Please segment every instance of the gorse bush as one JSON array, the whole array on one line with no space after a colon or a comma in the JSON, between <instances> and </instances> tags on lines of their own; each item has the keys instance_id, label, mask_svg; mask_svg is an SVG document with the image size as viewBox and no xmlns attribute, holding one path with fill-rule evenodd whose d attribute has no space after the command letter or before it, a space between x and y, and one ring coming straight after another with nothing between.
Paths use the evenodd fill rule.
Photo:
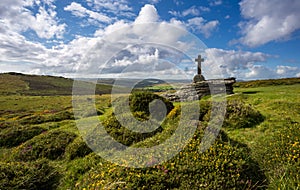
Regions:
<instances>
[{"instance_id":1,"label":"gorse bush","mask_svg":"<svg viewBox=\"0 0 300 190\"><path fill-rule=\"evenodd\" d=\"M126 113L126 110L116 117L117 116L113 113L107 116L102 123L107 133L112 137L118 142L124 145L129 146L133 144L144 140L155 135L163 130L162 128L156 119L149 120L151 103L156 100L160 100L162 105L166 107L166 114L170 112L174 108L173 104L164 98L152 93L146 92L136 92L129 96L129 103L130 111ZM105 134L100 132L100 126L98 126L88 135L87 139L90 144L97 146L97 139L103 139ZM128 125L133 128L137 126L145 129L150 126L157 126L155 130L149 130L152 132L144 132L144 133L132 131L133 130L128 129ZM125 99L121 97L115 100L115 104L119 107L117 109L121 109L128 105L125 100ZM154 114L156 114L159 116L164 116L160 111L160 109L156 109ZM107 143L110 142L107 140L106 146L111 148L111 144ZM126 123L120 123L119 119ZM148 124L145 122L148 121ZM105 147L102 148L105 149Z\"/></svg>"},{"instance_id":2,"label":"gorse bush","mask_svg":"<svg viewBox=\"0 0 300 190\"><path fill-rule=\"evenodd\" d=\"M259 124L260 123L264 120L264 116L258 111L256 110L251 106L240 100L231 100L227 102L226 112L223 123L223 127L234 129L243 128L249 128ZM210 119L211 107L210 109L204 108L204 111L206 111L206 115L203 116L203 121L209 121ZM202 115L204 114L200 114L200 116Z\"/></svg>"},{"instance_id":3,"label":"gorse bush","mask_svg":"<svg viewBox=\"0 0 300 190\"><path fill-rule=\"evenodd\" d=\"M129 103L131 112L138 112L138 111L146 113L146 115L148 115L150 114L149 109L149 104L154 101L157 100L161 100L164 104L166 108L167 113L165 114L168 114L174 107L172 103L166 99L160 96L150 92L135 92L129 96ZM154 110L157 111L159 111L159 109Z\"/></svg>"},{"instance_id":4,"label":"gorse bush","mask_svg":"<svg viewBox=\"0 0 300 190\"><path fill-rule=\"evenodd\" d=\"M71 144L69 144L65 151L67 156L70 160L77 158L85 157L87 155L93 151L88 147L88 146L83 140L81 137L77 137Z\"/></svg>"},{"instance_id":5,"label":"gorse bush","mask_svg":"<svg viewBox=\"0 0 300 190\"><path fill-rule=\"evenodd\" d=\"M28 163L26 162L0 162L0 185L1 189L5 190L16 189L28 189L35 190L46 189L44 190L51 189L55 189L58 183L59 175L57 171L52 167L51 167L47 161L48 160L41 160Z\"/></svg>"},{"instance_id":6,"label":"gorse bush","mask_svg":"<svg viewBox=\"0 0 300 190\"><path fill-rule=\"evenodd\" d=\"M47 122L56 122L66 120L73 120L74 118L74 114L70 111L68 111L64 110L66 111L62 111L55 113L51 114L45 113L37 114L28 116L21 119L20 118L20 123L23 124L39 124Z\"/></svg>"},{"instance_id":7,"label":"gorse bush","mask_svg":"<svg viewBox=\"0 0 300 190\"><path fill-rule=\"evenodd\" d=\"M249 156L249 150L246 145L240 144L230 140L222 131L218 136L215 143L206 151L202 153L199 150L203 136L204 129L199 128L190 142L185 148L169 161L159 165L151 167L139 169L118 166L108 163L102 163L93 169L84 176L77 187L79 189L85 188L106 189L183 189L189 188L190 189L254 189L265 186L266 178L257 165Z\"/></svg>"},{"instance_id":8,"label":"gorse bush","mask_svg":"<svg viewBox=\"0 0 300 190\"><path fill-rule=\"evenodd\" d=\"M114 140L124 145L129 146L133 144L144 140L147 138L151 137L160 132L163 130L161 126L160 127L158 123L153 123L153 125L155 125L159 126L157 129L151 132L147 133L141 133L132 131L125 126L121 125L120 123L114 114L110 114L102 123L104 127L104 128L109 135L111 137L108 137L109 138L113 137ZM100 142L106 143L102 146L108 146L106 147L108 148L112 146L112 144L109 144L109 139L106 140L108 141L103 140L107 137L103 136L106 134L101 133L101 129L100 131L101 126L97 126L92 132L88 134L87 139L89 145L96 146ZM144 115L139 112L136 112L138 113L133 115L135 115L141 119L141 118L145 117ZM134 121L130 122L126 121L128 125L135 125ZM127 116L129 118L128 114L124 114L123 116L126 120ZM105 149L105 147L101 148ZM145 127L147 127L146 124Z\"/></svg>"},{"instance_id":9,"label":"gorse bush","mask_svg":"<svg viewBox=\"0 0 300 190\"><path fill-rule=\"evenodd\" d=\"M37 126L26 126L16 125L14 126L13 126L3 129L0 130L0 146L7 147L11 147L19 145L24 142L25 142L30 139L37 135L41 134L43 132L47 130Z\"/></svg>"},{"instance_id":10,"label":"gorse bush","mask_svg":"<svg viewBox=\"0 0 300 190\"><path fill-rule=\"evenodd\" d=\"M248 105L241 101L237 100L233 101L229 101L227 105L226 113L224 123L224 127L233 128L247 128L252 127L260 123L264 120L264 116L258 111L253 108L252 106Z\"/></svg>"},{"instance_id":11,"label":"gorse bush","mask_svg":"<svg viewBox=\"0 0 300 190\"><path fill-rule=\"evenodd\" d=\"M41 158L47 158L53 160L58 159L63 157L65 152L66 147L75 139L77 135L74 134L74 133L62 131L51 131L40 135L24 143L17 148L13 156L15 160L22 161L26 161L35 160Z\"/></svg>"}]
</instances>

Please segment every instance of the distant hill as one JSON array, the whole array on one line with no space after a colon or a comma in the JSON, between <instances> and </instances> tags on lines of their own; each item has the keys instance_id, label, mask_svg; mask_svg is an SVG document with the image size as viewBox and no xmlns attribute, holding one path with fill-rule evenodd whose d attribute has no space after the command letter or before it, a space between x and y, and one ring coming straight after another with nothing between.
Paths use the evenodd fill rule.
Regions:
<instances>
[{"instance_id":1,"label":"distant hill","mask_svg":"<svg viewBox=\"0 0 300 190\"><path fill-rule=\"evenodd\" d=\"M72 95L72 90L74 81L75 80L61 77L50 76L32 75L11 72L9 73L4 73L0 74L0 95L11 95L15 94L26 95L52 96L59 95ZM96 94L110 94L112 86L107 84L97 84L95 91ZM85 94L85 89L95 84L88 82L81 81L83 82L79 82L80 90Z\"/></svg>"},{"instance_id":2,"label":"distant hill","mask_svg":"<svg viewBox=\"0 0 300 190\"><path fill-rule=\"evenodd\" d=\"M234 84L234 87L248 88L259 87L273 86L282 85L286 85L299 84L300 82L300 78L284 78L282 79L272 79L262 80L244 81L238 82Z\"/></svg>"},{"instance_id":3,"label":"distant hill","mask_svg":"<svg viewBox=\"0 0 300 190\"><path fill-rule=\"evenodd\" d=\"M139 79L121 78L117 81L118 85L119 86L128 87L132 87L133 83L135 88L143 88L150 87L158 85L166 84L171 83L189 83L192 81L181 79L183 80L177 79L173 79L164 80L153 78ZM98 84L108 84L113 85L116 81L117 79L113 79L111 78L109 79L101 78L97 80ZM92 80L94 80L93 78Z\"/></svg>"}]
</instances>

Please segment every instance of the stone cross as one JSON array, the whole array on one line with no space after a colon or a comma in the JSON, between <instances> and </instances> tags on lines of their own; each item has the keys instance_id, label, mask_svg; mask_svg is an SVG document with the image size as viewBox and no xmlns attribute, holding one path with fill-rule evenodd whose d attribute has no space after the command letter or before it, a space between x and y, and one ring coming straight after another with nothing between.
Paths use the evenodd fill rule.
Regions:
<instances>
[{"instance_id":1,"label":"stone cross","mask_svg":"<svg viewBox=\"0 0 300 190\"><path fill-rule=\"evenodd\" d=\"M198 59L197 57L195 60L198 64L198 75L199 75L203 74L201 72L201 62L205 61L204 60L201 56L202 55L198 55Z\"/></svg>"}]
</instances>

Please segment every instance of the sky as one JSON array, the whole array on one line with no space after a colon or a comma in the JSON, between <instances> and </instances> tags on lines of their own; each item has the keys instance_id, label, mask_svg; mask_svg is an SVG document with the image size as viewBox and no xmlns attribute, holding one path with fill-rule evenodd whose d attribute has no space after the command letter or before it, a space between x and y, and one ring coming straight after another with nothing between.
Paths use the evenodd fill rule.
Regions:
<instances>
[{"instance_id":1,"label":"sky","mask_svg":"<svg viewBox=\"0 0 300 190\"><path fill-rule=\"evenodd\" d=\"M188 0L73 0L1 0L0 5L0 72L19 72L31 74L52 75L68 77L136 77L175 78L191 78L197 73L197 65L194 60L200 53L204 59L202 66L203 75L208 79L213 78L235 77L240 80L300 77L300 10L300 0Z\"/></svg>"}]
</instances>

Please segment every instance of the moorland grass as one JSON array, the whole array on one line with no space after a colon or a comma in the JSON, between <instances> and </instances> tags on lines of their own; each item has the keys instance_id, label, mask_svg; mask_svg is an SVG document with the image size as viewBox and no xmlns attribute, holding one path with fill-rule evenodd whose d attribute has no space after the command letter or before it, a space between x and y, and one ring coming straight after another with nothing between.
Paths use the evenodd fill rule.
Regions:
<instances>
[{"instance_id":1,"label":"moorland grass","mask_svg":"<svg viewBox=\"0 0 300 190\"><path fill-rule=\"evenodd\" d=\"M167 162L151 168L137 169L117 166L102 159L90 151L83 142L72 118L64 118L60 120L43 120L40 124L24 119L40 115L44 117L53 117L60 113L68 112L72 113L72 96L21 96L17 95L9 96L4 95L0 96L1 109L0 114L0 125L1 135L16 134L23 129L43 129L42 132L24 134L21 140L7 140L12 146L1 145L0 151L1 167L1 175L0 186L4 189L79 189L88 188L92 189L101 188L154 188L173 188L184 189L188 186L199 189L279 189L300 189L299 141L300 137L299 131L300 115L299 109L300 99L300 84L245 88L235 87L235 94L228 97L228 106L229 111L226 117L229 127L224 127L213 146L204 153L198 154L199 146L210 108L209 97L201 103L202 111L200 128L188 145L177 155ZM161 142L170 136L175 129L180 116L179 112L180 106L175 103L175 108L168 113L167 120L162 125L162 130L152 136L131 146L151 146ZM89 118L89 113L83 105L82 110L87 112L77 119L86 122L98 116L103 123L112 113L109 95L96 95L96 106L99 116L92 115ZM82 96L82 102L90 100L88 96ZM247 123L239 123L238 117L245 118L239 121Z\"/></svg>"}]
</instances>

